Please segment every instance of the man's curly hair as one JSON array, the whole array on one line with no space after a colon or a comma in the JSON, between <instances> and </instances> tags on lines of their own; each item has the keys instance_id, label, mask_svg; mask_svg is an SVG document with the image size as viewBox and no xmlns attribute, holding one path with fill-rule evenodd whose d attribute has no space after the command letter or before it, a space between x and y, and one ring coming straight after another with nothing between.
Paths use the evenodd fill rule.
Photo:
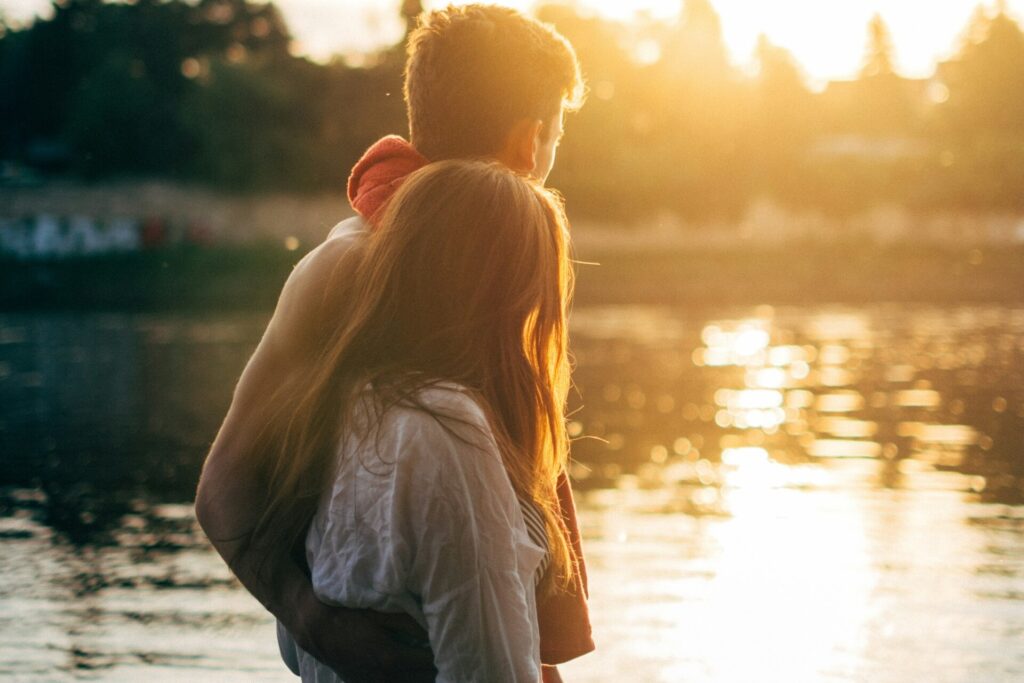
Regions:
<instances>
[{"instance_id":1,"label":"man's curly hair","mask_svg":"<svg viewBox=\"0 0 1024 683\"><path fill-rule=\"evenodd\" d=\"M431 161L463 157L490 156L499 151L512 127L522 119L550 121L562 108L575 109L583 102L583 84L576 54L569 42L553 28L505 7L473 4L424 13L409 38L404 90L412 144Z\"/></svg>"}]
</instances>

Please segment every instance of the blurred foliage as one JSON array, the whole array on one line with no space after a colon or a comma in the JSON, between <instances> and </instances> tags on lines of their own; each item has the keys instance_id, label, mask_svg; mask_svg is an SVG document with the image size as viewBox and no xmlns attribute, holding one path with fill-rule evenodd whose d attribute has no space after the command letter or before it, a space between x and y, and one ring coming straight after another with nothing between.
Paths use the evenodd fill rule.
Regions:
<instances>
[{"instance_id":1,"label":"blurred foliage","mask_svg":"<svg viewBox=\"0 0 1024 683\"><path fill-rule=\"evenodd\" d=\"M708 0L685 0L678 23L668 24L643 17L620 24L560 3L539 7L538 17L555 25L577 48L589 86L589 102L570 119L551 183L565 192L577 213L617 221L669 211L687 218L722 220L738 217L754 199L767 196L785 205L842 214L884 202L926 209L1024 209L1024 31L1000 8L976 11L952 60L938 64L932 79L906 79L893 70L893 40L880 16L868 24L863 69L856 80L830 83L820 92L812 91L793 56L762 37L756 51L756 72L742 73L728 59L719 19ZM341 190L352 162L381 134L405 131L401 89L402 48L396 45L354 67L339 59L322 65L291 54L289 31L275 5L238 0L139 0L129 3L63 0L54 4L52 16L22 28L0 25L0 158L51 172L94 178L135 175L161 176L231 189ZM394 2L408 19L420 10L421 2Z\"/></svg>"},{"instance_id":2,"label":"blurred foliage","mask_svg":"<svg viewBox=\"0 0 1024 683\"><path fill-rule=\"evenodd\" d=\"M349 69L342 63L319 65L289 54L291 37L275 5L238 0L138 0L130 5L99 0L67 0L53 5L53 16L20 30L6 28L0 36L0 158L91 178L144 174L198 181L233 189L318 189L343 186L349 168L369 140L404 127L404 113L401 103L401 59L392 52L381 55L374 69Z\"/></svg>"}]
</instances>

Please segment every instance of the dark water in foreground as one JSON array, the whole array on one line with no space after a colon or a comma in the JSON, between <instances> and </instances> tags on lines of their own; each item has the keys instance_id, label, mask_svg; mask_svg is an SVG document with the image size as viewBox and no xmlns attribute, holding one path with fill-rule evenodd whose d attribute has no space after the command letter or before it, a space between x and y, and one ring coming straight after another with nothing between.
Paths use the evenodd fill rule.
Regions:
<instances>
[{"instance_id":1,"label":"dark water in foreground","mask_svg":"<svg viewBox=\"0 0 1024 683\"><path fill-rule=\"evenodd\" d=\"M598 652L564 668L568 681L1017 681L1024 675L1024 309L877 307L840 309L749 309L702 314L633 307L577 310L573 322L579 392L571 430L578 437L574 467L589 560ZM230 399L231 388L264 323L264 316L48 314L0 315L0 679L23 681L290 680L276 658L270 619L231 579L197 531L189 504L201 461Z\"/></svg>"}]
</instances>

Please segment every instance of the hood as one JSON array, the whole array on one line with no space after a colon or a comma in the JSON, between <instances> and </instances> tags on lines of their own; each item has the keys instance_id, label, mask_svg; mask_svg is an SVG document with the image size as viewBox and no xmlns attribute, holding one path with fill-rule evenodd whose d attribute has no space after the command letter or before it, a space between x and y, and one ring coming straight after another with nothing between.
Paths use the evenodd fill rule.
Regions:
<instances>
[{"instance_id":1,"label":"hood","mask_svg":"<svg viewBox=\"0 0 1024 683\"><path fill-rule=\"evenodd\" d=\"M376 213L384 206L407 176L430 163L410 143L400 136L391 135L383 138L372 145L354 166L348 179L347 190L349 201L357 213L371 222Z\"/></svg>"}]
</instances>

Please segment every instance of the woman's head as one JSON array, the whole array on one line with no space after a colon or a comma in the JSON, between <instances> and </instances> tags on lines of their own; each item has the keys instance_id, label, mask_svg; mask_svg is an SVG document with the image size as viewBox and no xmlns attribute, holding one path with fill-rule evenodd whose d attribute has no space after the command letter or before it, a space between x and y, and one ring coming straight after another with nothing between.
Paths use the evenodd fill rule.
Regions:
<instances>
[{"instance_id":1,"label":"woman's head","mask_svg":"<svg viewBox=\"0 0 1024 683\"><path fill-rule=\"evenodd\" d=\"M476 388L498 371L538 335L552 342L564 329L564 312L569 276L564 218L557 200L547 191L496 163L460 160L435 163L408 177L380 217L375 233L370 238L359 273L357 299L375 302L359 334L367 346L350 350L362 355L364 367L395 367L431 374Z\"/></svg>"},{"instance_id":2,"label":"woman's head","mask_svg":"<svg viewBox=\"0 0 1024 683\"><path fill-rule=\"evenodd\" d=\"M568 384L566 345L566 310L571 284L566 224L560 202L550 191L496 163L455 159L429 165L408 177L376 221L375 229L362 246L355 269L347 274L346 309L338 312L337 325L307 377L297 378L280 403L289 407L276 423L271 461L270 506L264 529L290 527L293 539L312 515L322 487L329 481L339 430L359 391L371 381L385 406L413 398L423 384L440 380L455 381L473 392L485 406L511 482L521 496L532 498L546 514L555 567L567 578L572 571L553 487L566 459L563 407Z\"/></svg>"}]
</instances>

